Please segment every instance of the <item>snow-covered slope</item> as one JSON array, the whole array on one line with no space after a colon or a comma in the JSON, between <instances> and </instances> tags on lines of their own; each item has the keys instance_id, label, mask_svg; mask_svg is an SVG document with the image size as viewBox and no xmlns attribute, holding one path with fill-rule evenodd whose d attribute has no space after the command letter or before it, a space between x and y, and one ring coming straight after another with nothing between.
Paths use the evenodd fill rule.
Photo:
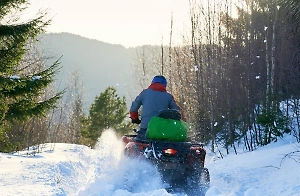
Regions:
<instances>
[{"instance_id":1,"label":"snow-covered slope","mask_svg":"<svg viewBox=\"0 0 300 196\"><path fill-rule=\"evenodd\" d=\"M103 135L97 149L93 150L81 145L65 144L47 144L43 145L42 152L34 155L26 155L28 151L21 152L17 154L0 153L0 195L6 196L11 195L53 195L106 196L165 196L172 195L165 190L156 171L148 164L134 160L125 160L121 155L123 145L114 135L112 131L107 131ZM291 157L285 157L285 155L292 152L299 151L300 147L289 136L275 143L252 152L246 152L235 155L233 153L220 160L216 154L208 152L206 166L209 170L211 175L211 186L206 195L211 196L292 196L300 195L300 165L299 160L300 156L299 152L293 153ZM183 194L172 194L178 196Z\"/></svg>"},{"instance_id":2,"label":"snow-covered slope","mask_svg":"<svg viewBox=\"0 0 300 196\"><path fill-rule=\"evenodd\" d=\"M232 196L300 196L300 151L300 144L293 142L293 138L289 137L285 137L279 141L268 146L262 147L252 152L247 152L236 155L233 153L227 156L223 159L216 160L213 156L211 160L207 160L207 166L211 173L211 189L205 194L210 196L215 195L221 196L225 195ZM299 151L290 156L286 156L288 153Z\"/></svg>"}]
</instances>

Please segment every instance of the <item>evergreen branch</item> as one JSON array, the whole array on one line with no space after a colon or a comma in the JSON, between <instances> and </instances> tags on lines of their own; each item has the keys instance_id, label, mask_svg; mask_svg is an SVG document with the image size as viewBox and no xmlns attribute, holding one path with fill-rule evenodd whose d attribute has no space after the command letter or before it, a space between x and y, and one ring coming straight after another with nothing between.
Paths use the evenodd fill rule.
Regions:
<instances>
[{"instance_id":1,"label":"evergreen branch","mask_svg":"<svg viewBox=\"0 0 300 196\"><path fill-rule=\"evenodd\" d=\"M51 98L44 101L36 102L32 100L28 99L24 99L9 105L9 108L5 116L5 120L10 121L16 121L14 120L20 121L24 121L28 119L29 117L38 116L44 116L46 112L55 107L56 102L61 98L64 92L65 91L61 91Z\"/></svg>"}]
</instances>

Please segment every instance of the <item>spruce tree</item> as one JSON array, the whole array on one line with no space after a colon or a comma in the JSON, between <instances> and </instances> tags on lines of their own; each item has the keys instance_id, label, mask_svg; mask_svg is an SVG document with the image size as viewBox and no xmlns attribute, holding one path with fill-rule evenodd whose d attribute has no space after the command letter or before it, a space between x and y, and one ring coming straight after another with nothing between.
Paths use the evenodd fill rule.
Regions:
<instances>
[{"instance_id":1,"label":"spruce tree","mask_svg":"<svg viewBox=\"0 0 300 196\"><path fill-rule=\"evenodd\" d=\"M100 93L100 96L96 96L94 103L91 105L88 117L83 119L84 126L81 132L81 137L82 135L81 142L88 146L94 147L103 130L105 129L112 128L116 130L122 132L125 127L124 120L128 114L126 104L125 97L119 97L116 92L116 89L112 87L108 87L104 92Z\"/></svg>"},{"instance_id":2,"label":"spruce tree","mask_svg":"<svg viewBox=\"0 0 300 196\"><path fill-rule=\"evenodd\" d=\"M53 82L53 77L60 67L57 60L53 65L46 67L41 62L40 67L41 68L34 71L28 70L31 66L21 66L25 53L28 52L28 46L29 41L36 40L37 36L44 31L45 27L51 22L48 20L44 20L46 14L40 14L30 21L24 22L18 22L20 21L16 15L16 13L20 13L29 6L29 5L27 0L1 0L0 3L0 151L6 151L14 147L13 141L10 140L10 127L16 122L26 122L30 117L41 116L45 115L48 110L54 107L56 101L60 98L62 93L59 93L47 99L42 99L46 88Z\"/></svg>"}]
</instances>

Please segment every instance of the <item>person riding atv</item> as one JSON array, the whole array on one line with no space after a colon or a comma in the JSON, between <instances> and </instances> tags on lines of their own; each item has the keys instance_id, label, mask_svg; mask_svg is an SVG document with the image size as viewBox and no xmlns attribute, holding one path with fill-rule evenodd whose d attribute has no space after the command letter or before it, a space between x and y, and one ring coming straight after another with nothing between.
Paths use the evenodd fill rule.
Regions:
<instances>
[{"instance_id":1,"label":"person riding atv","mask_svg":"<svg viewBox=\"0 0 300 196\"><path fill-rule=\"evenodd\" d=\"M136 135L125 135L121 138L125 145L124 151L124 155L131 158L136 158L143 159L154 165L159 172L162 180L169 187L166 187L170 192L175 191L179 188L189 195L198 196L203 196L209 187L210 177L208 169L204 167L206 152L203 145L192 141L187 141L188 124L185 121L184 115L180 108L176 103L172 95L166 91L167 81L164 76L158 75L153 78L150 86L139 94L132 103L130 110L130 117L133 123L140 124L140 129ZM138 111L142 105L141 121Z\"/></svg>"},{"instance_id":2,"label":"person riding atv","mask_svg":"<svg viewBox=\"0 0 300 196\"><path fill-rule=\"evenodd\" d=\"M132 119L132 123L140 124L140 129L138 132L136 139L142 139L140 140L146 139L146 133L148 126L148 124L152 117L158 116L159 112L163 110L170 109L177 110L181 112L181 119L185 120L183 113L180 108L176 103L174 99L173 95L166 91L167 81L165 77L161 75L156 75L153 79L150 86L142 91L135 99L132 103L130 110L130 118ZM139 119L139 114L138 112L141 106L143 107L142 110L141 119Z\"/></svg>"}]
</instances>

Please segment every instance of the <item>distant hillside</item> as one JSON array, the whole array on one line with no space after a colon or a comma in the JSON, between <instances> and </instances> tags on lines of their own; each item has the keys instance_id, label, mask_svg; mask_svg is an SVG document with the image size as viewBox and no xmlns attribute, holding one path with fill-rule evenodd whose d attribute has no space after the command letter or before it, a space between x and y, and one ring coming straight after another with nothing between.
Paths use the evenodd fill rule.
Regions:
<instances>
[{"instance_id":1,"label":"distant hillside","mask_svg":"<svg viewBox=\"0 0 300 196\"><path fill-rule=\"evenodd\" d=\"M114 45L68 33L57 33L53 34L47 34L40 38L40 45L45 55L54 57L52 61L62 56L61 63L62 68L57 78L57 83L61 83L60 87L65 87L66 81L69 74L76 69L81 73L83 85L86 93L85 97L86 99L86 103L85 107L89 108L90 104L94 101L94 98L102 92L109 86L115 87L119 96L126 96L127 101L129 104L128 95L128 86L132 84L131 70L130 65L130 57L128 49L120 45Z\"/></svg>"}]
</instances>

